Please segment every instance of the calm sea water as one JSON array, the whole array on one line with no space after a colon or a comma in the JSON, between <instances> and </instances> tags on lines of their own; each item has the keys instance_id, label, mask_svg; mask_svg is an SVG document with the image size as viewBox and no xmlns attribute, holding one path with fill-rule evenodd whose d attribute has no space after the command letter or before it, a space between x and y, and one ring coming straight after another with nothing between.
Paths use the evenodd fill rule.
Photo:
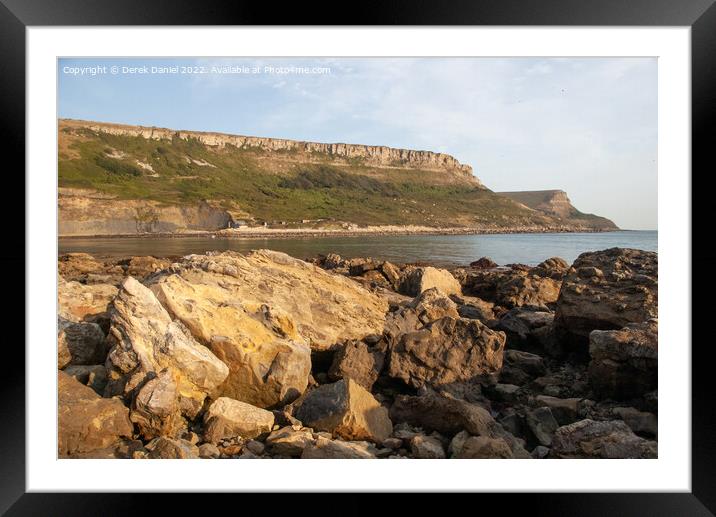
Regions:
<instances>
[{"instance_id":1,"label":"calm sea water","mask_svg":"<svg viewBox=\"0 0 716 517\"><path fill-rule=\"evenodd\" d=\"M212 250L230 250L245 252L255 249L266 248L284 252L298 258L311 258L319 254L336 253L345 258L367 257L398 262L426 262L448 265L464 265L483 256L489 257L499 264L516 263L535 265L550 257L559 256L571 263L581 252L599 250L614 247L627 247L657 252L657 231L619 231L600 233L498 234L488 235L447 235L443 236L415 235L267 239L230 239L195 237L169 238L76 238L59 240L59 253L85 252L101 256L120 256L143 255L164 256L200 253Z\"/></svg>"}]
</instances>

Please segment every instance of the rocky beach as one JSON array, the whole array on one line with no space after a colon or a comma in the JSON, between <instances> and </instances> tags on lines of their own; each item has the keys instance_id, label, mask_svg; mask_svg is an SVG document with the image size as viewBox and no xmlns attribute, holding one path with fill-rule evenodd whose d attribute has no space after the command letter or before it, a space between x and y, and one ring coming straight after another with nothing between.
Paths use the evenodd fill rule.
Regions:
<instances>
[{"instance_id":1,"label":"rocky beach","mask_svg":"<svg viewBox=\"0 0 716 517\"><path fill-rule=\"evenodd\" d=\"M353 458L357 459L568 458L657 458L658 258L654 252L620 248L581 253L571 265L557 256L534 266L495 263L485 256L463 266L443 269L422 263L402 264L363 258L344 259L335 254L299 259L277 251L217 252L170 257L103 257L80 253L63 254L58 258L58 457L63 458Z\"/></svg>"}]
</instances>

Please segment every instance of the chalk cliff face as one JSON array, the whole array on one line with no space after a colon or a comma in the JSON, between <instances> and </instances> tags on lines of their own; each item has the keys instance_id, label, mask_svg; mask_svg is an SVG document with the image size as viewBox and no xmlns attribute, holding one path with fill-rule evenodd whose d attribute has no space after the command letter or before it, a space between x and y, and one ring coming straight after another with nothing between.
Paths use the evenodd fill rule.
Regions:
<instances>
[{"instance_id":1,"label":"chalk cliff face","mask_svg":"<svg viewBox=\"0 0 716 517\"><path fill-rule=\"evenodd\" d=\"M84 128L97 132L126 136L140 136L147 139L162 140L170 140L175 137L185 140L195 139L207 146L222 148L229 145L239 148L256 148L268 151L295 151L305 153L320 153L339 158L364 160L365 164L374 167L417 168L428 171L448 171L455 172L474 179L472 167L461 163L450 155L428 151L393 148L389 147L339 143L322 143L270 138L234 135L220 133L176 130L163 128L114 124L73 120L64 120L60 123L65 127Z\"/></svg>"}]
</instances>

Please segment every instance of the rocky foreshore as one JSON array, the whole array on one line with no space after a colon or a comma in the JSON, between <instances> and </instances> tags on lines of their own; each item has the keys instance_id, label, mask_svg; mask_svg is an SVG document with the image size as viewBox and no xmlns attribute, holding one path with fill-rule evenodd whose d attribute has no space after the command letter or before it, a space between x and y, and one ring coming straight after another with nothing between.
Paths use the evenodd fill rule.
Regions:
<instances>
[{"instance_id":1,"label":"rocky foreshore","mask_svg":"<svg viewBox=\"0 0 716 517\"><path fill-rule=\"evenodd\" d=\"M349 228L280 228L246 227L217 230L213 231L205 230L185 230L173 232L93 234L89 235L59 235L63 239L112 238L154 238L159 237L182 238L208 238L245 239L264 239L337 237L395 235L470 235L561 233L598 233L616 231L620 229L586 227L565 225L551 226L475 227L435 227L386 225L382 226L353 227Z\"/></svg>"},{"instance_id":2,"label":"rocky foreshore","mask_svg":"<svg viewBox=\"0 0 716 517\"><path fill-rule=\"evenodd\" d=\"M137 257L106 260L79 253L59 257L58 372L58 456L68 458L649 458L657 457L658 262L656 252L614 248L580 255L572 265L555 256L533 268L520 264L498 265L487 258L450 270L415 264L395 264L365 258L345 260L335 254L303 261L275 251L261 250L245 255L229 252L171 258Z\"/></svg>"}]
</instances>

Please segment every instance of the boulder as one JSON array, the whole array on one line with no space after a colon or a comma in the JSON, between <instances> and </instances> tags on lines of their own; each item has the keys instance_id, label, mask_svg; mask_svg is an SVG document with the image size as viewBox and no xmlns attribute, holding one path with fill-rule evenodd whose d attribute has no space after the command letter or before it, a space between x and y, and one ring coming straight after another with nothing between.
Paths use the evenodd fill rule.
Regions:
<instances>
[{"instance_id":1,"label":"boulder","mask_svg":"<svg viewBox=\"0 0 716 517\"><path fill-rule=\"evenodd\" d=\"M386 409L366 390L352 379L347 378L332 384L322 385L308 393L294 412L295 417L306 425L318 430L330 432L334 435L349 440L367 440L379 444L392 434L392 424Z\"/></svg>"},{"instance_id":2,"label":"boulder","mask_svg":"<svg viewBox=\"0 0 716 517\"><path fill-rule=\"evenodd\" d=\"M315 441L313 434L310 430L299 426L287 426L272 432L266 439L265 443L269 451L272 455L276 455L288 457L300 457L306 447L313 444Z\"/></svg>"},{"instance_id":3,"label":"boulder","mask_svg":"<svg viewBox=\"0 0 716 517\"><path fill-rule=\"evenodd\" d=\"M310 350L321 351L330 349L340 342L382 332L388 304L347 278L328 273L314 266L281 253L261 249L246 256L230 252L207 255L192 255L154 277L151 288L172 314L186 326L197 340L211 349L231 370L220 394L262 407L280 406L298 397L306 388L310 371Z\"/></svg>"},{"instance_id":4,"label":"boulder","mask_svg":"<svg viewBox=\"0 0 716 517\"><path fill-rule=\"evenodd\" d=\"M164 369L140 387L132 403L130 418L137 426L139 433L144 439L149 440L160 436L175 437L186 428L186 422L181 414L178 390L173 375L168 369Z\"/></svg>"},{"instance_id":5,"label":"boulder","mask_svg":"<svg viewBox=\"0 0 716 517\"><path fill-rule=\"evenodd\" d=\"M657 457L657 443L638 437L623 421L597 421L586 419L558 428L555 433L552 442L551 455L558 458L573 458L640 459Z\"/></svg>"},{"instance_id":6,"label":"boulder","mask_svg":"<svg viewBox=\"0 0 716 517\"><path fill-rule=\"evenodd\" d=\"M658 432L658 422L657 417L654 413L640 411L635 408L629 407L617 407L612 409L612 413L613 413L624 421L635 433L644 434L652 436L657 436Z\"/></svg>"},{"instance_id":7,"label":"boulder","mask_svg":"<svg viewBox=\"0 0 716 517\"><path fill-rule=\"evenodd\" d=\"M459 318L459 316L456 303L443 293L437 288L433 287L422 292L410 303L408 307L414 310L421 323L426 324L444 317Z\"/></svg>"},{"instance_id":8,"label":"boulder","mask_svg":"<svg viewBox=\"0 0 716 517\"><path fill-rule=\"evenodd\" d=\"M58 368L62 369L71 364L76 365L95 365L104 362L107 354L105 343L105 334L97 323L75 322L59 317L58 322Z\"/></svg>"},{"instance_id":9,"label":"boulder","mask_svg":"<svg viewBox=\"0 0 716 517\"><path fill-rule=\"evenodd\" d=\"M351 378L367 390L370 391L382 370L385 356L384 352L376 347L370 347L365 343L361 341L349 341L340 349L334 354L333 361L328 371L328 376L331 380L336 381L345 378Z\"/></svg>"},{"instance_id":10,"label":"boulder","mask_svg":"<svg viewBox=\"0 0 716 517\"><path fill-rule=\"evenodd\" d=\"M200 458L209 459L215 459L220 457L221 453L216 445L209 443L202 443L198 448L198 453Z\"/></svg>"},{"instance_id":11,"label":"boulder","mask_svg":"<svg viewBox=\"0 0 716 517\"><path fill-rule=\"evenodd\" d=\"M501 415L498 421L506 431L515 436L524 436L527 432L527 428L522 410L519 414L514 407L506 407L501 411Z\"/></svg>"},{"instance_id":12,"label":"boulder","mask_svg":"<svg viewBox=\"0 0 716 517\"><path fill-rule=\"evenodd\" d=\"M61 276L66 280L77 281L83 284L92 284L103 283L115 285L119 285L125 276L129 275L139 279L143 279L158 271L171 265L171 260L166 258L158 258L150 256L137 256L119 260L115 259L99 260L85 253L68 253L60 256L58 260L58 269Z\"/></svg>"},{"instance_id":13,"label":"boulder","mask_svg":"<svg viewBox=\"0 0 716 517\"><path fill-rule=\"evenodd\" d=\"M387 373L391 377L399 379L412 386L419 387L428 384L435 386L439 385L472 380L498 372L502 366L502 358L505 339L504 333L493 331L477 320L445 317L430 324L419 330L402 335L399 340L390 347Z\"/></svg>"},{"instance_id":14,"label":"boulder","mask_svg":"<svg viewBox=\"0 0 716 517\"><path fill-rule=\"evenodd\" d=\"M382 446L385 448L390 448L388 449L396 450L401 448L403 444L403 440L400 438L395 437L391 437L389 438L388 438L382 442Z\"/></svg>"},{"instance_id":15,"label":"boulder","mask_svg":"<svg viewBox=\"0 0 716 517\"><path fill-rule=\"evenodd\" d=\"M530 457L520 442L495 421L487 410L477 405L460 400L431 393L419 396L398 395L390 409L391 419L397 423L406 423L420 427L427 432L436 431L447 436L453 436L463 430L474 436L486 436L490 438L502 438L508 443L515 457Z\"/></svg>"},{"instance_id":16,"label":"boulder","mask_svg":"<svg viewBox=\"0 0 716 517\"><path fill-rule=\"evenodd\" d=\"M631 323L639 323L658 317L658 253L632 249L612 248L606 250L581 254L572 265L564 279L555 312L555 331L557 339L568 346L567 352L574 351L586 356L590 333L594 330L617 330Z\"/></svg>"},{"instance_id":17,"label":"boulder","mask_svg":"<svg viewBox=\"0 0 716 517\"><path fill-rule=\"evenodd\" d=\"M470 268L483 269L489 269L494 268L498 266L498 264L488 257L482 257L477 260L470 263Z\"/></svg>"},{"instance_id":18,"label":"boulder","mask_svg":"<svg viewBox=\"0 0 716 517\"><path fill-rule=\"evenodd\" d=\"M499 374L498 379L500 383L517 385L518 386L528 385L532 377L522 370L510 365L505 362Z\"/></svg>"},{"instance_id":19,"label":"boulder","mask_svg":"<svg viewBox=\"0 0 716 517\"><path fill-rule=\"evenodd\" d=\"M392 289L397 291L400 287L400 272L396 266L391 263L386 261L380 265L379 269L385 278L389 283L391 285Z\"/></svg>"},{"instance_id":20,"label":"boulder","mask_svg":"<svg viewBox=\"0 0 716 517\"><path fill-rule=\"evenodd\" d=\"M405 269L400 284L400 292L409 296L417 296L427 289L436 288L446 295L461 295L461 285L449 271L432 267L422 267L410 266Z\"/></svg>"},{"instance_id":21,"label":"boulder","mask_svg":"<svg viewBox=\"0 0 716 517\"><path fill-rule=\"evenodd\" d=\"M344 441L327 439L319 436L313 444L309 444L304 450L301 456L304 459L375 459L377 450L372 444L362 441Z\"/></svg>"},{"instance_id":22,"label":"boulder","mask_svg":"<svg viewBox=\"0 0 716 517\"><path fill-rule=\"evenodd\" d=\"M282 253L268 250L257 250L246 255L230 252L188 256L154 279L152 289L160 295L160 300L172 301L170 311L184 315L190 328L194 322L180 308L189 296L203 294L214 296L217 303L226 301L235 310L254 317L277 336L307 342L313 350L325 350L346 339L360 339L367 335L381 333L388 305L377 296L367 291L348 278L328 273L315 266ZM179 301L169 299L171 293L181 296Z\"/></svg>"},{"instance_id":23,"label":"boulder","mask_svg":"<svg viewBox=\"0 0 716 517\"><path fill-rule=\"evenodd\" d=\"M511 384L498 383L489 388L490 396L495 400L503 403L514 404L520 401L521 397L521 389L519 386Z\"/></svg>"},{"instance_id":24,"label":"boulder","mask_svg":"<svg viewBox=\"0 0 716 517\"><path fill-rule=\"evenodd\" d=\"M530 270L531 273L540 277L551 278L555 280L562 280L570 266L565 260L559 257L552 257L542 262Z\"/></svg>"},{"instance_id":25,"label":"boulder","mask_svg":"<svg viewBox=\"0 0 716 517\"><path fill-rule=\"evenodd\" d=\"M559 426L552 413L549 407L543 406L527 411L526 416L526 423L535 439L540 445L547 446L551 445L553 435Z\"/></svg>"},{"instance_id":26,"label":"boulder","mask_svg":"<svg viewBox=\"0 0 716 517\"><path fill-rule=\"evenodd\" d=\"M392 286L382 273L376 269L370 270L360 276L353 277L353 279L359 283L365 288L372 292L376 291L378 289L391 290Z\"/></svg>"},{"instance_id":27,"label":"boulder","mask_svg":"<svg viewBox=\"0 0 716 517\"><path fill-rule=\"evenodd\" d=\"M513 308L502 316L494 328L505 332L507 339L507 346L511 348L522 349L537 350L541 348L538 337L534 335L536 330L549 325L553 322L554 315L550 312L521 308Z\"/></svg>"},{"instance_id":28,"label":"boulder","mask_svg":"<svg viewBox=\"0 0 716 517\"><path fill-rule=\"evenodd\" d=\"M65 374L69 375L77 380L81 383L93 389L97 394L102 395L107 383L107 372L104 365L70 365L63 370Z\"/></svg>"},{"instance_id":29,"label":"boulder","mask_svg":"<svg viewBox=\"0 0 716 517\"><path fill-rule=\"evenodd\" d=\"M115 286L107 284L84 285L74 281L66 281L60 276L58 282L58 308L60 317L73 322L95 322L101 325L107 322L107 313L109 306L119 291Z\"/></svg>"},{"instance_id":30,"label":"boulder","mask_svg":"<svg viewBox=\"0 0 716 517\"><path fill-rule=\"evenodd\" d=\"M386 317L383 335L387 344L390 346L395 345L400 341L405 334L413 332L423 328L424 324L420 320L415 310L411 308L408 303L408 306L403 306L394 311L389 313Z\"/></svg>"},{"instance_id":31,"label":"boulder","mask_svg":"<svg viewBox=\"0 0 716 517\"><path fill-rule=\"evenodd\" d=\"M431 436L417 435L410 440L410 449L414 458L421 459L444 459L446 456L443 446L439 439Z\"/></svg>"},{"instance_id":32,"label":"boulder","mask_svg":"<svg viewBox=\"0 0 716 517\"><path fill-rule=\"evenodd\" d=\"M89 254L85 253L67 253L58 256L58 271L62 278L66 280L75 281L85 280L88 274L96 274L104 272L105 268L105 264Z\"/></svg>"},{"instance_id":33,"label":"boulder","mask_svg":"<svg viewBox=\"0 0 716 517\"><path fill-rule=\"evenodd\" d=\"M459 459L509 459L514 458L513 452L508 444L502 438L490 438L486 436L472 436L465 440L455 457Z\"/></svg>"},{"instance_id":34,"label":"boulder","mask_svg":"<svg viewBox=\"0 0 716 517\"><path fill-rule=\"evenodd\" d=\"M257 440L249 440L245 445L246 450L257 456L262 456L265 451L265 445L261 442Z\"/></svg>"},{"instance_id":35,"label":"boulder","mask_svg":"<svg viewBox=\"0 0 716 517\"><path fill-rule=\"evenodd\" d=\"M349 267L349 274L352 276L359 276L374 270L378 268L379 264L374 262L371 258L355 258L348 261Z\"/></svg>"},{"instance_id":36,"label":"boulder","mask_svg":"<svg viewBox=\"0 0 716 517\"><path fill-rule=\"evenodd\" d=\"M560 282L553 279L527 273L514 274L498 283L496 290L496 303L505 307L510 308L519 307L528 305L541 307L545 307L556 302L558 298L560 290Z\"/></svg>"},{"instance_id":37,"label":"boulder","mask_svg":"<svg viewBox=\"0 0 716 517\"><path fill-rule=\"evenodd\" d=\"M579 404L582 399L578 398L569 398L565 399L544 395L537 395L534 400L536 406L541 406L548 407L559 424L563 426L574 422L579 419Z\"/></svg>"},{"instance_id":38,"label":"boulder","mask_svg":"<svg viewBox=\"0 0 716 517\"><path fill-rule=\"evenodd\" d=\"M549 277L544 277L532 273L529 267L508 269L507 268L456 270L455 274L459 277L463 292L504 307L511 308L528 305L546 308L557 300L559 294L560 282Z\"/></svg>"},{"instance_id":39,"label":"boulder","mask_svg":"<svg viewBox=\"0 0 716 517\"><path fill-rule=\"evenodd\" d=\"M211 404L204 415L204 441L211 443L218 443L221 439L240 437L246 439L251 439L271 431L274 424L274 416L272 412L251 405L243 402L224 397L220 397Z\"/></svg>"},{"instance_id":40,"label":"boulder","mask_svg":"<svg viewBox=\"0 0 716 517\"><path fill-rule=\"evenodd\" d=\"M460 284L464 294L474 296L480 299L494 304L496 301L496 295L497 285L505 279L510 271L503 268L486 270L460 268L453 271L453 274Z\"/></svg>"},{"instance_id":41,"label":"boulder","mask_svg":"<svg viewBox=\"0 0 716 517\"><path fill-rule=\"evenodd\" d=\"M494 303L486 301L476 297L470 296L456 296L454 295L450 298L458 305L457 309L460 317L471 319L476 319L486 324L495 319L494 307Z\"/></svg>"},{"instance_id":42,"label":"boulder","mask_svg":"<svg viewBox=\"0 0 716 517\"><path fill-rule=\"evenodd\" d=\"M620 330L604 331L596 330L590 333L589 353L591 358L588 371L589 383L597 397L619 400L626 400L643 396L657 388L658 364L658 320L650 320L644 323L630 324Z\"/></svg>"},{"instance_id":43,"label":"boulder","mask_svg":"<svg viewBox=\"0 0 716 517\"><path fill-rule=\"evenodd\" d=\"M342 267L344 263L344 261L340 255L333 253L329 253L325 258L323 262L323 267L326 269L334 269Z\"/></svg>"},{"instance_id":44,"label":"boulder","mask_svg":"<svg viewBox=\"0 0 716 517\"><path fill-rule=\"evenodd\" d=\"M114 344L106 361L109 379L105 395L121 394L129 400L137 388L163 370L168 369L176 385L182 412L187 417L194 418L208 394L212 393L224 382L229 372L227 366L203 346L196 342L181 324L174 322L150 290L131 277L126 278L113 305L111 318L110 339Z\"/></svg>"},{"instance_id":45,"label":"boulder","mask_svg":"<svg viewBox=\"0 0 716 517\"><path fill-rule=\"evenodd\" d=\"M117 263L122 266L126 274L135 278L144 279L157 272L170 266L172 262L171 260L159 258L151 256L135 256L128 259L122 260Z\"/></svg>"},{"instance_id":46,"label":"boulder","mask_svg":"<svg viewBox=\"0 0 716 517\"><path fill-rule=\"evenodd\" d=\"M461 431L452 438L448 447L448 454L450 458L457 458L459 455L464 444L471 435L466 431Z\"/></svg>"},{"instance_id":47,"label":"boulder","mask_svg":"<svg viewBox=\"0 0 716 517\"><path fill-rule=\"evenodd\" d=\"M147 457L151 459L195 459L200 457L199 448L190 442L182 439L163 437L158 437L147 444L146 448L149 452Z\"/></svg>"},{"instance_id":48,"label":"boulder","mask_svg":"<svg viewBox=\"0 0 716 517\"><path fill-rule=\"evenodd\" d=\"M531 455L533 459L541 459L545 458L549 455L550 451L549 447L544 446L540 445L535 447L531 453Z\"/></svg>"},{"instance_id":49,"label":"boulder","mask_svg":"<svg viewBox=\"0 0 716 517\"><path fill-rule=\"evenodd\" d=\"M58 376L58 453L60 457L71 457L105 449L119 443L125 438L132 438L133 428L129 418L129 411L120 400L102 398L90 388L60 370Z\"/></svg>"},{"instance_id":50,"label":"boulder","mask_svg":"<svg viewBox=\"0 0 716 517\"><path fill-rule=\"evenodd\" d=\"M546 370L543 358L538 355L518 350L505 350L504 355L504 362L514 368L517 368L525 372L529 375L535 377L546 374Z\"/></svg>"}]
</instances>

